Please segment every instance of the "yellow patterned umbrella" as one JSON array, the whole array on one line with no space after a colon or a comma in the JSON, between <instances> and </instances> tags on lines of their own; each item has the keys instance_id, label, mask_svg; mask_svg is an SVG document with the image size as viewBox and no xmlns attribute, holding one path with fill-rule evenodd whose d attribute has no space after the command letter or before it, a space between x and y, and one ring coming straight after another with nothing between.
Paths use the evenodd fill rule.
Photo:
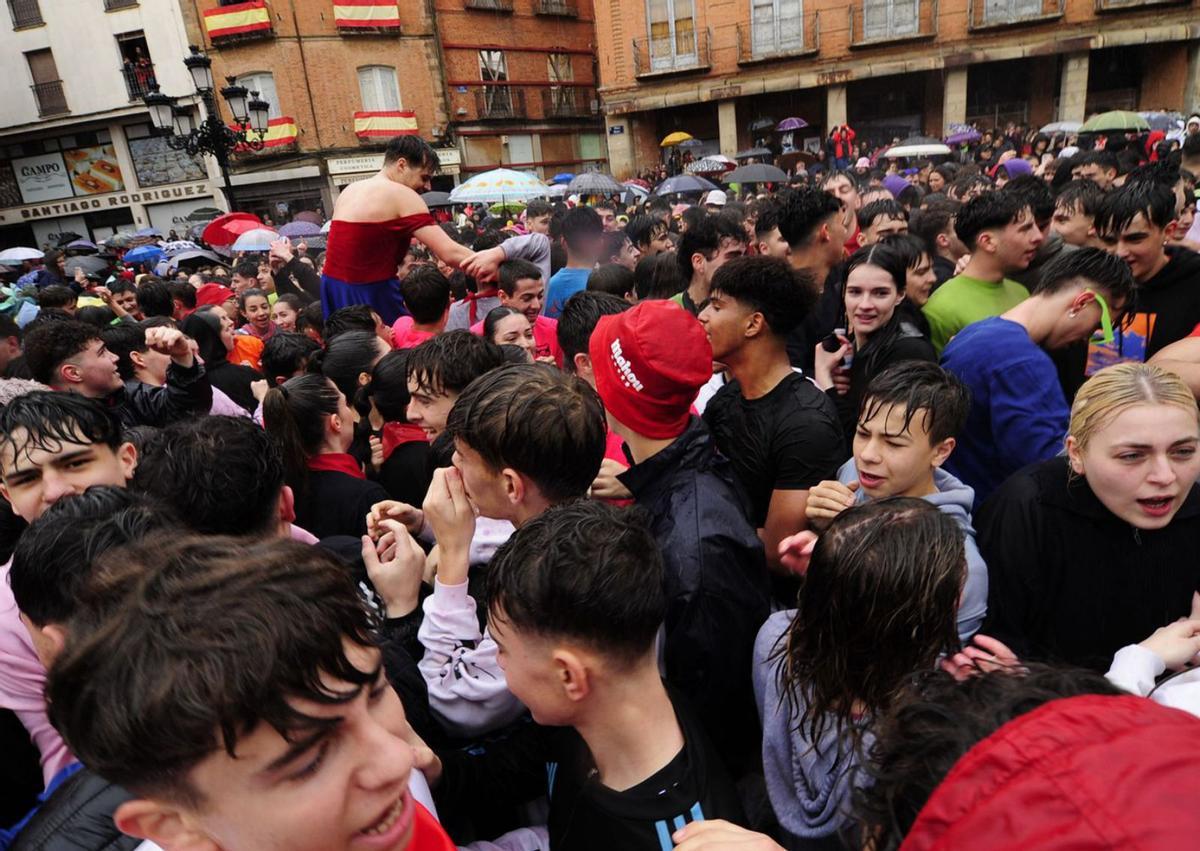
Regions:
<instances>
[{"instance_id":1,"label":"yellow patterned umbrella","mask_svg":"<svg viewBox=\"0 0 1200 851\"><path fill-rule=\"evenodd\" d=\"M660 147L670 147L694 139L691 135L682 131L676 131L665 137L660 143Z\"/></svg>"}]
</instances>

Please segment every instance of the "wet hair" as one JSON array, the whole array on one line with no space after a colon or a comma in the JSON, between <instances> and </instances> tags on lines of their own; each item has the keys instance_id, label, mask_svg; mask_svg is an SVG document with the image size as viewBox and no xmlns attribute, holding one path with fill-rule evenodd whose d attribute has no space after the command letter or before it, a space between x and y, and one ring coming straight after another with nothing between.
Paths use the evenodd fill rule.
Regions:
<instances>
[{"instance_id":1,"label":"wet hair","mask_svg":"<svg viewBox=\"0 0 1200 851\"><path fill-rule=\"evenodd\" d=\"M593 238L601 236L604 230L602 219L593 208L585 206L571 208L563 218L561 225L563 239L570 251L582 251L587 240Z\"/></svg>"},{"instance_id":2,"label":"wet hair","mask_svg":"<svg viewBox=\"0 0 1200 851\"><path fill-rule=\"evenodd\" d=\"M1043 268L1032 294L1051 294L1082 280L1088 286L1093 286L1101 290L1109 301L1121 301L1127 304L1134 298L1135 283L1128 265L1117 256L1098 248L1084 247L1073 251L1057 253Z\"/></svg>"},{"instance_id":3,"label":"wet hair","mask_svg":"<svg viewBox=\"0 0 1200 851\"><path fill-rule=\"evenodd\" d=\"M910 232L904 233L889 234L880 243L895 252L907 271L914 269L920 264L922 257L932 258L933 254L929 250L924 239Z\"/></svg>"},{"instance_id":4,"label":"wet hair","mask_svg":"<svg viewBox=\"0 0 1200 851\"><path fill-rule=\"evenodd\" d=\"M884 199L875 201L865 205L860 209L857 215L857 222L860 229L870 228L878 217L908 221L908 212L895 200Z\"/></svg>"},{"instance_id":5,"label":"wet hair","mask_svg":"<svg viewBox=\"0 0 1200 851\"><path fill-rule=\"evenodd\" d=\"M625 299L603 292L585 290L573 294L564 305L558 319L556 332L559 345L563 353L563 369L571 374L575 372L575 355L588 353L589 340L601 317L620 313L632 307Z\"/></svg>"},{"instance_id":6,"label":"wet hair","mask_svg":"<svg viewBox=\"0 0 1200 851\"><path fill-rule=\"evenodd\" d=\"M818 181L818 186L821 191L827 192L830 184L835 180L841 178L848 180L857 192L862 192L862 184L857 174L849 169L829 169L822 174Z\"/></svg>"},{"instance_id":7,"label":"wet hair","mask_svg":"<svg viewBox=\"0 0 1200 851\"><path fill-rule=\"evenodd\" d=\"M304 307L299 313L296 322L296 331L302 332L308 329L314 330L318 336L324 338L324 314L322 304L318 301Z\"/></svg>"},{"instance_id":8,"label":"wet hair","mask_svg":"<svg viewBox=\"0 0 1200 851\"><path fill-rule=\"evenodd\" d=\"M235 758L239 740L263 722L293 743L314 742L334 731L340 719L308 716L293 705L297 698L333 706L348 704L378 680L380 670L362 671L347 656L347 646L373 648L372 623L348 570L322 548L280 539L254 540L208 536L182 537L165 533L100 557L74 619L66 649L51 671L47 685L52 720L73 753L104 778L138 794L200 807L204 800L188 778L193 767L220 750Z\"/></svg>"},{"instance_id":9,"label":"wet hair","mask_svg":"<svg viewBox=\"0 0 1200 851\"><path fill-rule=\"evenodd\" d=\"M323 328L323 338L327 343L339 335L352 331L365 331L375 335L377 326L375 312L368 304L355 304L339 308L332 312L324 319Z\"/></svg>"},{"instance_id":10,"label":"wet hair","mask_svg":"<svg viewBox=\"0 0 1200 851\"><path fill-rule=\"evenodd\" d=\"M814 287L811 278L806 272L795 269L782 259L770 257L754 256L735 258L724 264L714 273L710 288L713 294L719 293L762 315L772 335L781 339L802 322L812 309L815 302Z\"/></svg>"},{"instance_id":11,"label":"wet hair","mask_svg":"<svg viewBox=\"0 0 1200 851\"><path fill-rule=\"evenodd\" d=\"M78 309L74 318L78 321L103 329L109 326L116 318L116 314L106 306L89 305Z\"/></svg>"},{"instance_id":12,"label":"wet hair","mask_svg":"<svg viewBox=\"0 0 1200 851\"><path fill-rule=\"evenodd\" d=\"M779 227L779 211L777 203L773 200L769 199L759 206L755 222L755 235L756 239L762 239L773 230Z\"/></svg>"},{"instance_id":13,"label":"wet hair","mask_svg":"<svg viewBox=\"0 0 1200 851\"><path fill-rule=\"evenodd\" d=\"M985 230L999 230L1017 222L1025 211L1030 209L1029 204L1025 199L1011 193L999 192L987 192L964 203L959 210L955 219L955 230L960 240L971 250L976 250L978 236Z\"/></svg>"},{"instance_id":14,"label":"wet hair","mask_svg":"<svg viewBox=\"0 0 1200 851\"><path fill-rule=\"evenodd\" d=\"M168 285L160 279L145 279L138 285L135 293L138 309L145 317L156 316L172 316L174 312L174 302Z\"/></svg>"},{"instance_id":15,"label":"wet hair","mask_svg":"<svg viewBox=\"0 0 1200 851\"><path fill-rule=\"evenodd\" d=\"M1159 229L1165 228L1176 216L1176 198L1173 189L1148 181L1120 187L1106 193L1096 212L1094 223L1097 232L1103 235L1117 235L1132 223L1133 219L1140 214L1144 215L1150 224Z\"/></svg>"},{"instance_id":16,"label":"wet hair","mask_svg":"<svg viewBox=\"0 0 1200 851\"><path fill-rule=\"evenodd\" d=\"M338 413L341 391L325 376L310 373L288 379L282 384L268 389L263 399L263 422L266 432L276 441L282 456L285 482L298 492L304 491L307 483L307 459L318 453L325 436L327 418Z\"/></svg>"},{"instance_id":17,"label":"wet hair","mask_svg":"<svg viewBox=\"0 0 1200 851\"><path fill-rule=\"evenodd\" d=\"M370 383L360 390L360 399L365 403L373 402L376 409L386 422L407 423L407 408L411 398L407 387L408 365L410 350L398 350L389 353L379 360L372 371Z\"/></svg>"},{"instance_id":18,"label":"wet hair","mask_svg":"<svg viewBox=\"0 0 1200 851\"><path fill-rule=\"evenodd\" d=\"M934 791L975 745L983 741L1009 722L1057 699L1086 695L1116 696L1124 693L1097 672L1023 662L1020 670L982 671L960 683L943 671L931 670L918 673L889 710L873 723L874 739L854 784L853 803L862 837L857 846L882 851L897 851Z\"/></svg>"},{"instance_id":19,"label":"wet hair","mask_svg":"<svg viewBox=\"0 0 1200 851\"><path fill-rule=\"evenodd\" d=\"M421 324L430 324L438 321L445 314L450 302L450 287L447 279L433 263L415 266L400 283L400 289L406 307L412 316L414 322Z\"/></svg>"},{"instance_id":20,"label":"wet hair","mask_svg":"<svg viewBox=\"0 0 1200 851\"><path fill-rule=\"evenodd\" d=\"M1078 391L1071 409L1068 435L1074 438L1081 451L1086 449L1095 433L1104 428L1126 409L1139 404L1170 405L1182 408L1200 420L1195 398L1181 377L1151 364L1129 362L1113 365L1100 370L1091 376Z\"/></svg>"},{"instance_id":21,"label":"wet hair","mask_svg":"<svg viewBox=\"0 0 1200 851\"><path fill-rule=\"evenodd\" d=\"M77 304L78 296L70 287L59 285L50 285L40 289L36 293L36 300L39 307L49 309L59 309Z\"/></svg>"},{"instance_id":22,"label":"wet hair","mask_svg":"<svg viewBox=\"0 0 1200 851\"><path fill-rule=\"evenodd\" d=\"M635 215L623 230L633 244L640 250L647 246L658 236L667 232L668 227L661 219L648 215Z\"/></svg>"},{"instance_id":23,"label":"wet hair","mask_svg":"<svg viewBox=\"0 0 1200 851\"><path fill-rule=\"evenodd\" d=\"M589 274L586 289L590 291L603 292L621 297L635 290L635 280L634 273L625 267L614 263L600 265Z\"/></svg>"},{"instance_id":24,"label":"wet hair","mask_svg":"<svg viewBox=\"0 0 1200 851\"><path fill-rule=\"evenodd\" d=\"M711 214L704 208L699 206L690 206L682 212L681 217L682 222L687 226L687 230L691 230L710 217Z\"/></svg>"},{"instance_id":25,"label":"wet hair","mask_svg":"<svg viewBox=\"0 0 1200 851\"><path fill-rule=\"evenodd\" d=\"M1052 217L1055 205L1055 199L1045 181L1033 175L1021 175L1009 181L1000 191L1011 195L1023 201L1030 209L1036 222L1046 222Z\"/></svg>"},{"instance_id":26,"label":"wet hair","mask_svg":"<svg viewBox=\"0 0 1200 851\"><path fill-rule=\"evenodd\" d=\"M395 164L401 158L405 159L410 168L428 168L435 171L440 167L439 157L435 150L423 139L417 135L398 135L389 140L384 151L384 165Z\"/></svg>"},{"instance_id":27,"label":"wet hair","mask_svg":"<svg viewBox=\"0 0 1200 851\"><path fill-rule=\"evenodd\" d=\"M949 438L957 436L964 427L970 407L970 392L966 385L953 374L932 362L913 360L887 367L872 378L863 394L859 414L859 421L868 421L883 411L885 418L894 406L903 406L905 414L901 432L911 433L911 423L920 414L920 426L927 433L930 445L935 446Z\"/></svg>"},{"instance_id":28,"label":"wet hair","mask_svg":"<svg viewBox=\"0 0 1200 851\"><path fill-rule=\"evenodd\" d=\"M254 261L244 261L237 264L233 269L234 274L247 279L257 279L259 267L258 263Z\"/></svg>"},{"instance_id":29,"label":"wet hair","mask_svg":"<svg viewBox=\"0 0 1200 851\"><path fill-rule=\"evenodd\" d=\"M23 345L24 358L34 380L51 385L61 364L84 351L93 342L102 339L98 327L69 318L64 320L43 322L31 329L27 327Z\"/></svg>"},{"instance_id":30,"label":"wet hair","mask_svg":"<svg viewBox=\"0 0 1200 851\"><path fill-rule=\"evenodd\" d=\"M931 257L937 255L937 236L946 232L951 225L961 206L958 202L948 200L932 203L913 212L909 225L909 232L921 238L925 243Z\"/></svg>"},{"instance_id":31,"label":"wet hair","mask_svg":"<svg viewBox=\"0 0 1200 851\"><path fill-rule=\"evenodd\" d=\"M781 193L778 197L778 224L781 236L792 249L802 248L810 243L821 225L834 216L842 214L843 204L839 199L823 190L815 187L804 187Z\"/></svg>"},{"instance_id":32,"label":"wet hair","mask_svg":"<svg viewBox=\"0 0 1200 851\"><path fill-rule=\"evenodd\" d=\"M503 355L495 344L466 330L455 330L435 336L410 350L409 375L417 386L434 395L461 393L472 381L503 363Z\"/></svg>"},{"instance_id":33,"label":"wet hair","mask_svg":"<svg viewBox=\"0 0 1200 851\"><path fill-rule=\"evenodd\" d=\"M121 323L101 329L100 335L107 349L118 357L117 368L122 379L127 381L135 378L135 366L130 358L133 352L143 353L148 351L144 327L134 323Z\"/></svg>"},{"instance_id":34,"label":"wet hair","mask_svg":"<svg viewBox=\"0 0 1200 851\"><path fill-rule=\"evenodd\" d=\"M1082 213L1089 216L1095 216L1106 193L1093 181L1082 179L1075 179L1066 183L1059 191L1055 198L1055 204L1069 210Z\"/></svg>"},{"instance_id":35,"label":"wet hair","mask_svg":"<svg viewBox=\"0 0 1200 851\"><path fill-rule=\"evenodd\" d=\"M596 392L582 380L545 364L508 364L474 380L457 398L447 420L446 433L478 452L484 463L496 471L511 467L531 480L547 500L555 502L584 496L597 475L605 449L607 428L603 406Z\"/></svg>"},{"instance_id":36,"label":"wet hair","mask_svg":"<svg viewBox=\"0 0 1200 851\"><path fill-rule=\"evenodd\" d=\"M13 595L21 612L36 625L66 622L75 610L80 591L98 557L111 549L140 540L155 530L172 527L173 521L168 514L145 497L126 488L93 485L80 494L54 503L20 535L13 553L9 579Z\"/></svg>"},{"instance_id":37,"label":"wet hair","mask_svg":"<svg viewBox=\"0 0 1200 851\"><path fill-rule=\"evenodd\" d=\"M238 295L238 305L240 310L244 313L247 300L252 297L258 297L268 301L268 309L270 306L268 295L264 290L257 288L248 288Z\"/></svg>"},{"instance_id":38,"label":"wet hair","mask_svg":"<svg viewBox=\"0 0 1200 851\"><path fill-rule=\"evenodd\" d=\"M22 339L23 333L21 328L12 316L0 314L0 340L6 340L14 337L18 340Z\"/></svg>"},{"instance_id":39,"label":"wet hair","mask_svg":"<svg viewBox=\"0 0 1200 851\"><path fill-rule=\"evenodd\" d=\"M963 533L954 519L923 499L896 497L869 501L840 513L818 539L804 579L791 627L776 646L772 659L778 661L779 691L796 726L816 743L828 729L857 745L870 719L887 711L915 673L930 669L941 655L959 647L955 616L966 573ZM855 713L861 707L865 719Z\"/></svg>"},{"instance_id":40,"label":"wet hair","mask_svg":"<svg viewBox=\"0 0 1200 851\"><path fill-rule=\"evenodd\" d=\"M177 301L186 309L190 310L196 308L196 303L197 289L187 282L174 281L167 284L168 289L174 302ZM278 296L280 301L289 297L289 295Z\"/></svg>"},{"instance_id":41,"label":"wet hair","mask_svg":"<svg viewBox=\"0 0 1200 851\"><path fill-rule=\"evenodd\" d=\"M540 281L542 277L541 269L529 261L521 259L514 259L503 262L499 268L499 275L498 288L510 297L515 294L517 283L522 280L531 279Z\"/></svg>"},{"instance_id":42,"label":"wet hair","mask_svg":"<svg viewBox=\"0 0 1200 851\"><path fill-rule=\"evenodd\" d=\"M1093 150L1084 152L1075 159L1072 167L1095 165L1106 171L1110 170L1116 173L1120 173L1120 161L1117 155L1111 151L1103 150L1098 151Z\"/></svg>"},{"instance_id":43,"label":"wet hair","mask_svg":"<svg viewBox=\"0 0 1200 851\"><path fill-rule=\"evenodd\" d=\"M675 258L679 271L685 282L690 282L693 275L692 258L697 252L710 261L719 253L723 241L728 240L744 245L748 242L745 230L731 218L721 215L706 215L698 224L689 227L680 240Z\"/></svg>"},{"instance_id":44,"label":"wet hair","mask_svg":"<svg viewBox=\"0 0 1200 851\"><path fill-rule=\"evenodd\" d=\"M682 277L675 252L661 252L652 256L645 256L640 259L634 270L634 286L639 301L651 299L667 299L682 291L688 284L690 280Z\"/></svg>"},{"instance_id":45,"label":"wet hair","mask_svg":"<svg viewBox=\"0 0 1200 851\"><path fill-rule=\"evenodd\" d=\"M494 337L497 327L501 321L509 316L518 315L524 317L524 312L510 306L499 306L490 310L483 320L483 335L485 339L495 342Z\"/></svg>"},{"instance_id":46,"label":"wet hair","mask_svg":"<svg viewBox=\"0 0 1200 851\"><path fill-rule=\"evenodd\" d=\"M54 451L63 443L74 443L107 446L115 452L124 441L122 424L113 410L97 401L77 394L43 390L34 390L13 399L0 409L0 449L11 448L14 454L33 448ZM19 429L26 433L19 444L13 436Z\"/></svg>"},{"instance_id":47,"label":"wet hair","mask_svg":"<svg viewBox=\"0 0 1200 851\"><path fill-rule=\"evenodd\" d=\"M604 247L603 254L600 260L603 263L607 262L609 263L613 262L612 258L617 257L621 252L627 242L630 242L629 238L623 230L619 229L611 232L606 232L604 236Z\"/></svg>"},{"instance_id":48,"label":"wet hair","mask_svg":"<svg viewBox=\"0 0 1200 851\"><path fill-rule=\"evenodd\" d=\"M270 435L247 417L203 416L174 422L162 429L158 438L141 457L134 476L134 486L153 497L157 504L168 506L184 525L198 533L239 535L272 534L278 521L278 498L284 483L284 467L279 448Z\"/></svg>"},{"instance_id":49,"label":"wet hair","mask_svg":"<svg viewBox=\"0 0 1200 851\"><path fill-rule=\"evenodd\" d=\"M304 373L312 356L321 349L320 345L306 335L296 332L278 331L265 343L261 357L262 371L270 384L278 384L297 374Z\"/></svg>"},{"instance_id":50,"label":"wet hair","mask_svg":"<svg viewBox=\"0 0 1200 851\"><path fill-rule=\"evenodd\" d=\"M519 632L581 644L626 670L652 654L659 627L667 612L663 588L663 563L653 536L636 515L593 500L576 500L552 507L520 527L494 554L487 571L488 605L491 617Z\"/></svg>"},{"instance_id":51,"label":"wet hair","mask_svg":"<svg viewBox=\"0 0 1200 851\"><path fill-rule=\"evenodd\" d=\"M343 332L327 340L325 348L314 353L309 358L309 371L320 373L330 380L349 402L354 399L361 384L360 379L363 374L369 374L380 356L379 349L380 338L373 332L355 330Z\"/></svg>"},{"instance_id":52,"label":"wet hair","mask_svg":"<svg viewBox=\"0 0 1200 851\"><path fill-rule=\"evenodd\" d=\"M861 266L877 267L887 273L901 296L906 293L908 262L896 249L885 243L880 243L862 247L851 256L845 266L845 283L842 290L849 286L849 278L853 270ZM870 375L875 372L895 342L904 331L904 316L899 310L894 309L892 315L887 322L873 332L865 345L856 357L864 362L865 374Z\"/></svg>"},{"instance_id":53,"label":"wet hair","mask_svg":"<svg viewBox=\"0 0 1200 851\"><path fill-rule=\"evenodd\" d=\"M526 221L532 218L536 218L552 214L554 208L549 202L539 199L534 199L528 203L525 209L525 215Z\"/></svg>"}]
</instances>

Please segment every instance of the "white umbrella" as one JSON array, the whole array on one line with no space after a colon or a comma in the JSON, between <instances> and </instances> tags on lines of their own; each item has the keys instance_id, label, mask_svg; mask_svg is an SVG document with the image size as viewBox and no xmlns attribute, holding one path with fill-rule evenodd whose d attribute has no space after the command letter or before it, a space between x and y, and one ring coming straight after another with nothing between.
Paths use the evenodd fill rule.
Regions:
<instances>
[{"instance_id":1,"label":"white umbrella","mask_svg":"<svg viewBox=\"0 0 1200 851\"><path fill-rule=\"evenodd\" d=\"M15 266L27 260L38 260L42 259L44 255L41 251L34 248L22 247L13 247L0 252L0 264L11 265Z\"/></svg>"},{"instance_id":2,"label":"white umbrella","mask_svg":"<svg viewBox=\"0 0 1200 851\"><path fill-rule=\"evenodd\" d=\"M880 156L882 158L915 157L943 155L949 155L952 151L948 146L940 142L932 141L928 142L920 141L900 144L883 152Z\"/></svg>"},{"instance_id":3,"label":"white umbrella","mask_svg":"<svg viewBox=\"0 0 1200 851\"><path fill-rule=\"evenodd\" d=\"M332 219L325 222L321 227L320 232L327 235L330 231L332 222Z\"/></svg>"},{"instance_id":4,"label":"white umbrella","mask_svg":"<svg viewBox=\"0 0 1200 851\"><path fill-rule=\"evenodd\" d=\"M256 228L238 236L231 247L233 251L254 252L269 252L271 242L281 238L276 231L264 228Z\"/></svg>"},{"instance_id":5,"label":"white umbrella","mask_svg":"<svg viewBox=\"0 0 1200 851\"><path fill-rule=\"evenodd\" d=\"M453 189L450 194L450 200L455 204L501 202L513 200L524 200L547 196L548 186L532 175L503 168L499 168L476 175Z\"/></svg>"},{"instance_id":6,"label":"white umbrella","mask_svg":"<svg viewBox=\"0 0 1200 851\"><path fill-rule=\"evenodd\" d=\"M1058 121L1046 125L1040 128L1039 132L1043 134L1052 135L1058 133L1077 133L1082 126L1082 122L1072 121Z\"/></svg>"},{"instance_id":7,"label":"white umbrella","mask_svg":"<svg viewBox=\"0 0 1200 851\"><path fill-rule=\"evenodd\" d=\"M567 188L565 184L560 183L550 185L546 193L547 197L552 198L562 198L566 193Z\"/></svg>"}]
</instances>

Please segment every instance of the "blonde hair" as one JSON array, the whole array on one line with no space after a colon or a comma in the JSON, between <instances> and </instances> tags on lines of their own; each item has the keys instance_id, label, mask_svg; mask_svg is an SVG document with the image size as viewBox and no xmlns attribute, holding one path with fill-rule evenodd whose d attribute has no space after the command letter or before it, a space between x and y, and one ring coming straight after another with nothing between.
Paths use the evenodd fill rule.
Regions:
<instances>
[{"instance_id":1,"label":"blonde hair","mask_svg":"<svg viewBox=\"0 0 1200 851\"><path fill-rule=\"evenodd\" d=\"M1081 386L1072 405L1068 434L1074 439L1081 450L1086 448L1093 435L1126 409L1138 404L1174 405L1192 412L1200 425L1200 410L1192 393L1184 381L1177 375L1150 364L1136 363L1121 363L1100 370Z\"/></svg>"}]
</instances>

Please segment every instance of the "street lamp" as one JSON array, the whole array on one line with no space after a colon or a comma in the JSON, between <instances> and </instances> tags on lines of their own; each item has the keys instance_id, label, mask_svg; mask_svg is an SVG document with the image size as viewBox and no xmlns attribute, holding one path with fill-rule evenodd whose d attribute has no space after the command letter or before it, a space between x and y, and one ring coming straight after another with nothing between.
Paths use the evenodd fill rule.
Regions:
<instances>
[{"instance_id":1,"label":"street lamp","mask_svg":"<svg viewBox=\"0 0 1200 851\"><path fill-rule=\"evenodd\" d=\"M206 155L215 157L221 170L226 198L231 210L235 208L233 188L229 177L229 156L235 148L244 147L257 152L264 147L262 136L267 131L270 104L259 98L259 93L238 85L233 77L226 78L228 84L219 91L230 108L237 129L229 128L221 121L215 97L210 58L202 53L196 45L190 45L190 53L183 61L191 76L196 95L204 105L205 117L199 123L189 108L176 106L177 99L161 93L156 84L142 97L149 111L154 134L163 137L170 148L187 152L191 156Z\"/></svg>"}]
</instances>

